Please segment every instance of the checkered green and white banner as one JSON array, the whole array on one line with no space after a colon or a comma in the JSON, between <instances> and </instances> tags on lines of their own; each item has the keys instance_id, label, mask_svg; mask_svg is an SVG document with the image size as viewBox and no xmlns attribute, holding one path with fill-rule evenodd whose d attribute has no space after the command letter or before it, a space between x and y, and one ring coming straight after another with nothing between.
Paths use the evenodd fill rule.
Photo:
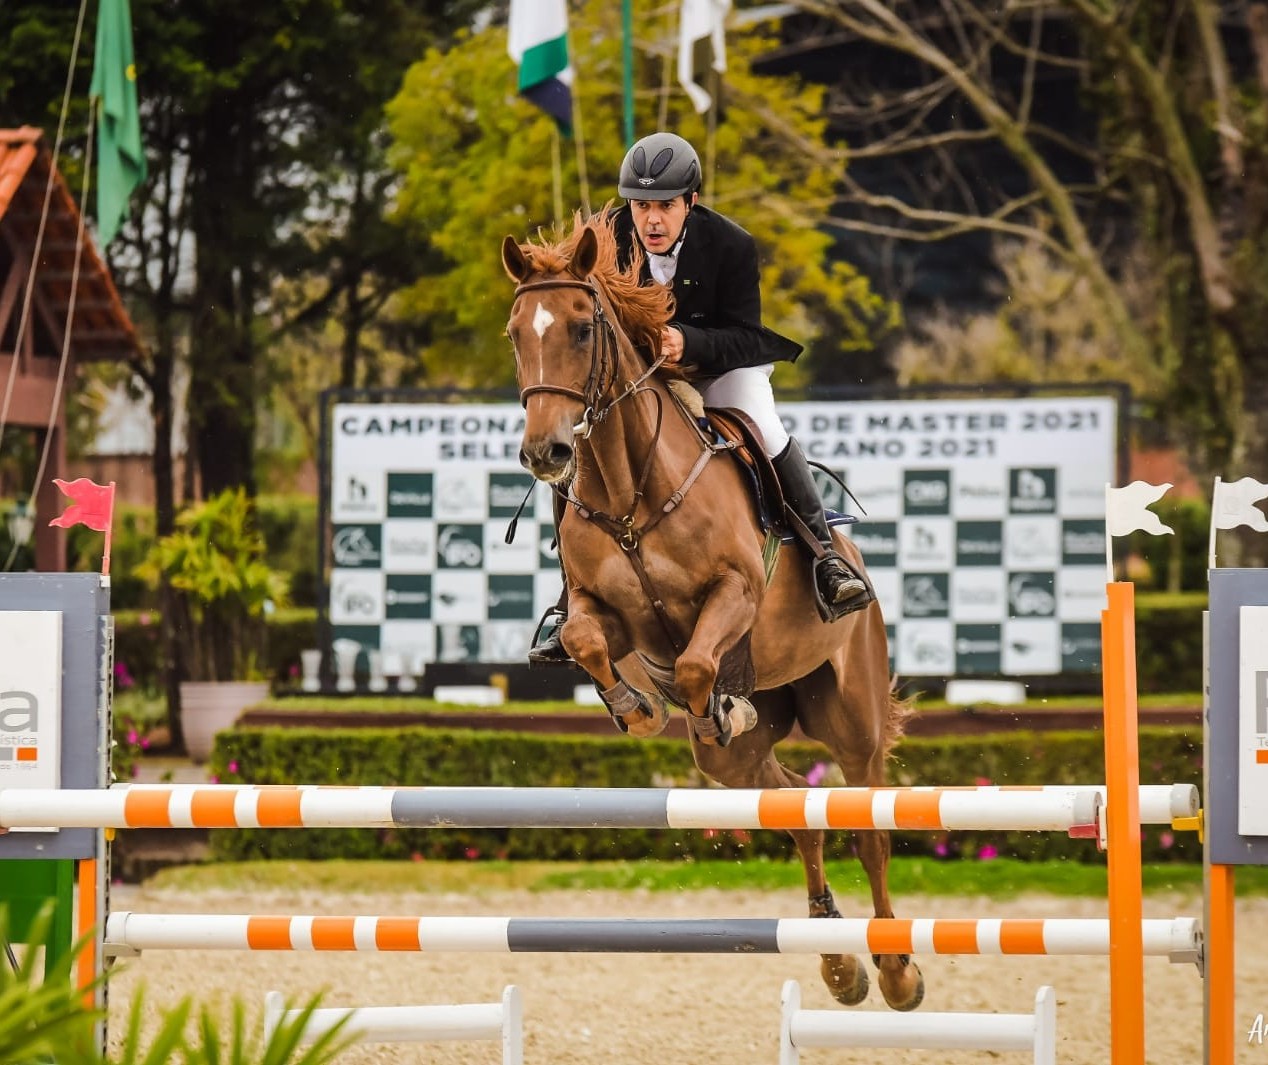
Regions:
<instances>
[{"instance_id":1,"label":"checkered green and white banner","mask_svg":"<svg viewBox=\"0 0 1268 1065\"><path fill-rule=\"evenodd\" d=\"M780 413L809 456L841 475L866 513L850 530L864 554L888 623L895 669L904 676L1036 675L1099 669L1099 624L1105 581L1104 485L1116 481L1117 401L1110 396L1056 398L782 403ZM329 616L332 636L419 661L522 662L538 616L558 598L559 582L548 488L534 487L512 545L503 543L507 524L533 481L517 464L523 413L514 404L373 403L334 404L330 432ZM821 483L828 506L854 514L859 509L825 478Z\"/></svg>"}]
</instances>

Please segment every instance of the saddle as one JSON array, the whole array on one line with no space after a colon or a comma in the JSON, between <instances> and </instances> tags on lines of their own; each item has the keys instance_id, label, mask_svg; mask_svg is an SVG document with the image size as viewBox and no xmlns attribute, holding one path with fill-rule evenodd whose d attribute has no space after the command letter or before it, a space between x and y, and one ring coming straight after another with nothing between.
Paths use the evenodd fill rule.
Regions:
<instances>
[{"instance_id":1,"label":"saddle","mask_svg":"<svg viewBox=\"0 0 1268 1065\"><path fill-rule=\"evenodd\" d=\"M725 445L745 473L757 510L759 525L764 533L777 532L782 543L799 542L814 557L822 553L822 547L802 522L788 520L782 489L757 427L744 412L733 408L704 408L704 431L710 432ZM855 523L858 518L828 510L827 517L829 526Z\"/></svg>"}]
</instances>

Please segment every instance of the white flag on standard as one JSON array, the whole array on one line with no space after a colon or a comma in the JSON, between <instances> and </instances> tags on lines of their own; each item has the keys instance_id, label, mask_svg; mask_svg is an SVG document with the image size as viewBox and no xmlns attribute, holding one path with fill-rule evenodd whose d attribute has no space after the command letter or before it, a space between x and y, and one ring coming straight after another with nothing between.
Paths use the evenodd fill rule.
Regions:
<instances>
[{"instance_id":1,"label":"white flag on standard","mask_svg":"<svg viewBox=\"0 0 1268 1065\"><path fill-rule=\"evenodd\" d=\"M696 41L711 37L713 57L711 68L720 73L726 70L725 32L724 23L731 6L731 0L683 0L680 11L680 33L678 63L678 79L698 113L706 113L713 104L712 96L694 81L694 52Z\"/></svg>"},{"instance_id":2,"label":"white flag on standard","mask_svg":"<svg viewBox=\"0 0 1268 1065\"><path fill-rule=\"evenodd\" d=\"M1172 487L1171 483L1153 485L1143 481L1135 481L1121 488L1106 487L1106 516L1107 530L1110 537L1124 536L1136 531L1142 531L1154 535L1174 534L1174 530L1162 523L1158 516L1147 509L1149 505L1157 501Z\"/></svg>"},{"instance_id":3,"label":"white flag on standard","mask_svg":"<svg viewBox=\"0 0 1268 1065\"><path fill-rule=\"evenodd\" d=\"M1248 476L1234 482L1224 482L1218 476L1215 480L1212 510L1212 522L1217 529L1231 529L1244 525L1261 532L1268 532L1268 517L1254 504L1268 497L1268 486Z\"/></svg>"}]
</instances>

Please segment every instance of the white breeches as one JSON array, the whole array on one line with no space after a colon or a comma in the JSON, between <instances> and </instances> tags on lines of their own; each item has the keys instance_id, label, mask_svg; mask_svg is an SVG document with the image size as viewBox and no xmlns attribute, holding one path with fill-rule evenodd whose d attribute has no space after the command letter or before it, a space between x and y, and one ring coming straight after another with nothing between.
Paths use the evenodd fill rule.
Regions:
<instances>
[{"instance_id":1,"label":"white breeches","mask_svg":"<svg viewBox=\"0 0 1268 1065\"><path fill-rule=\"evenodd\" d=\"M771 458L778 456L788 445L790 438L777 412L770 380L774 367L772 363L760 366L734 369L708 382L701 391L706 406L740 409L753 421L761 432L767 454Z\"/></svg>"}]
</instances>

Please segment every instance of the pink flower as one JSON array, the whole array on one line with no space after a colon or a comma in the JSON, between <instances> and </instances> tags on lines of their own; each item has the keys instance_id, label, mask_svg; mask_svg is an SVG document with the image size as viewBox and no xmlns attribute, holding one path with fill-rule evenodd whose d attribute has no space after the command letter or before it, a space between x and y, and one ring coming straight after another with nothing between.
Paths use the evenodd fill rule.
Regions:
<instances>
[{"instance_id":1,"label":"pink flower","mask_svg":"<svg viewBox=\"0 0 1268 1065\"><path fill-rule=\"evenodd\" d=\"M212 774L209 778L209 783L216 784L220 783L218 775Z\"/></svg>"},{"instance_id":2,"label":"pink flower","mask_svg":"<svg viewBox=\"0 0 1268 1065\"><path fill-rule=\"evenodd\" d=\"M142 750L147 750L150 745L150 741L148 737L143 737L140 742L140 746Z\"/></svg>"},{"instance_id":3,"label":"pink flower","mask_svg":"<svg viewBox=\"0 0 1268 1065\"><path fill-rule=\"evenodd\" d=\"M823 781L827 774L828 770L827 764L823 762L818 762L807 772L806 777L808 784L812 787L817 787Z\"/></svg>"},{"instance_id":4,"label":"pink flower","mask_svg":"<svg viewBox=\"0 0 1268 1065\"><path fill-rule=\"evenodd\" d=\"M411 860L414 862L421 862L425 860L423 855L419 852L416 851L411 853Z\"/></svg>"},{"instance_id":5,"label":"pink flower","mask_svg":"<svg viewBox=\"0 0 1268 1065\"><path fill-rule=\"evenodd\" d=\"M990 786L992 782L989 778L979 776L975 778L975 786L982 787Z\"/></svg>"},{"instance_id":6,"label":"pink flower","mask_svg":"<svg viewBox=\"0 0 1268 1065\"><path fill-rule=\"evenodd\" d=\"M148 626L151 622L152 618L150 612L144 611L138 615L138 622L143 626Z\"/></svg>"},{"instance_id":7,"label":"pink flower","mask_svg":"<svg viewBox=\"0 0 1268 1065\"><path fill-rule=\"evenodd\" d=\"M998 851L993 845L987 844L981 847L978 852L978 859L984 861L992 860L998 857Z\"/></svg>"},{"instance_id":8,"label":"pink flower","mask_svg":"<svg viewBox=\"0 0 1268 1065\"><path fill-rule=\"evenodd\" d=\"M139 733L134 729L130 729L126 735L127 743L131 745L137 744L139 740Z\"/></svg>"},{"instance_id":9,"label":"pink flower","mask_svg":"<svg viewBox=\"0 0 1268 1065\"><path fill-rule=\"evenodd\" d=\"M747 844L751 838L749 830L737 829L732 831L732 836L738 843Z\"/></svg>"},{"instance_id":10,"label":"pink flower","mask_svg":"<svg viewBox=\"0 0 1268 1065\"><path fill-rule=\"evenodd\" d=\"M1159 839L1161 846L1165 849L1169 849L1173 846L1175 841L1174 836L1171 831L1163 831L1160 835Z\"/></svg>"},{"instance_id":11,"label":"pink flower","mask_svg":"<svg viewBox=\"0 0 1268 1065\"><path fill-rule=\"evenodd\" d=\"M466 849L465 855L468 860L475 860L479 858L480 854L479 849L472 847Z\"/></svg>"},{"instance_id":12,"label":"pink flower","mask_svg":"<svg viewBox=\"0 0 1268 1065\"><path fill-rule=\"evenodd\" d=\"M239 766L236 760L230 762L227 767L227 771L232 774L237 774L239 770Z\"/></svg>"},{"instance_id":13,"label":"pink flower","mask_svg":"<svg viewBox=\"0 0 1268 1065\"><path fill-rule=\"evenodd\" d=\"M934 848L935 855L941 858L944 858L948 856L949 850L945 841L939 841Z\"/></svg>"}]
</instances>

